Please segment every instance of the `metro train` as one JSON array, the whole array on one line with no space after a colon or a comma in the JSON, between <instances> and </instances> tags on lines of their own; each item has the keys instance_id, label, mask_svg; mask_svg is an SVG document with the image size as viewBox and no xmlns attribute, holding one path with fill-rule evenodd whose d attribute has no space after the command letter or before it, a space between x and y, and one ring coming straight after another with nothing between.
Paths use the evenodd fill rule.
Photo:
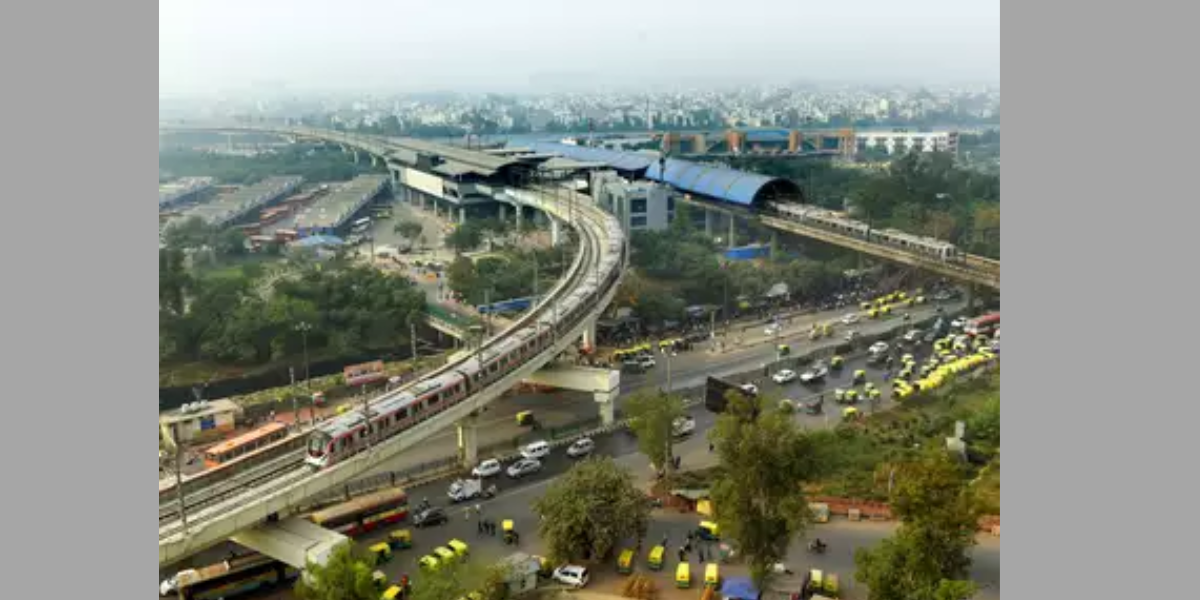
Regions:
<instances>
[{"instance_id":1,"label":"metro train","mask_svg":"<svg viewBox=\"0 0 1200 600\"><path fill-rule=\"evenodd\" d=\"M965 258L952 243L934 238L915 235L893 229L872 229L865 223L841 215L835 212L811 206L787 203L773 202L768 204L769 210L785 218L827 229L871 242L883 244L939 259L945 262L959 262Z\"/></svg>"},{"instance_id":2,"label":"metro train","mask_svg":"<svg viewBox=\"0 0 1200 600\"><path fill-rule=\"evenodd\" d=\"M624 255L623 232L614 219L605 219L606 247L600 248L601 260L598 271L585 273L583 283L551 307L547 307L533 322L461 360L447 370L419 382L407 389L370 404L370 430L362 408L350 411L324 422L311 434L307 443L305 463L318 469L326 468L345 460L371 445L389 438L458 404L478 391L505 377L528 359L539 354L554 343L559 332L566 332L581 319L593 305L592 295L598 290L606 289L619 275ZM603 286L597 277L604 278Z\"/></svg>"}]
</instances>

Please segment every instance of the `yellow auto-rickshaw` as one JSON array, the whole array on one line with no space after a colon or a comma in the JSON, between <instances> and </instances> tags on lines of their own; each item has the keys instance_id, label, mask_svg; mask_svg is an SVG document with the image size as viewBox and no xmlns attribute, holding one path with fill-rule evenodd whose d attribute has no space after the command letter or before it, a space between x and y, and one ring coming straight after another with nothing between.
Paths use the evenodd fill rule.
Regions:
<instances>
[{"instance_id":1,"label":"yellow auto-rickshaw","mask_svg":"<svg viewBox=\"0 0 1200 600\"><path fill-rule=\"evenodd\" d=\"M335 415L342 415L349 411L352 408L350 404L343 404L338 406L335 410Z\"/></svg>"},{"instance_id":2,"label":"yellow auto-rickshaw","mask_svg":"<svg viewBox=\"0 0 1200 600\"><path fill-rule=\"evenodd\" d=\"M860 304L860 308L863 310L869 310L872 306L871 302L870 302L865 301Z\"/></svg>"},{"instance_id":3,"label":"yellow auto-rickshaw","mask_svg":"<svg viewBox=\"0 0 1200 600\"><path fill-rule=\"evenodd\" d=\"M873 308L868 311L868 317L872 319L874 319L878 317L880 313L880 309L876 308Z\"/></svg>"},{"instance_id":4,"label":"yellow auto-rickshaw","mask_svg":"<svg viewBox=\"0 0 1200 600\"><path fill-rule=\"evenodd\" d=\"M834 391L834 396L835 402L839 403L845 401L846 391L840 388L836 388Z\"/></svg>"},{"instance_id":5,"label":"yellow auto-rickshaw","mask_svg":"<svg viewBox=\"0 0 1200 600\"><path fill-rule=\"evenodd\" d=\"M419 559L419 566L424 569L432 571L439 569L439 560L435 557L431 555L425 555Z\"/></svg>"},{"instance_id":6,"label":"yellow auto-rickshaw","mask_svg":"<svg viewBox=\"0 0 1200 600\"><path fill-rule=\"evenodd\" d=\"M446 544L458 557L466 557L469 553L469 546L460 540L456 539L452 539Z\"/></svg>"},{"instance_id":7,"label":"yellow auto-rickshaw","mask_svg":"<svg viewBox=\"0 0 1200 600\"><path fill-rule=\"evenodd\" d=\"M508 519L502 520L502 530L504 538L504 542L507 544L512 544L516 542L517 538L514 529L513 521Z\"/></svg>"},{"instance_id":8,"label":"yellow auto-rickshaw","mask_svg":"<svg viewBox=\"0 0 1200 600\"><path fill-rule=\"evenodd\" d=\"M701 521L697 528L697 533L700 539L707 541L719 541L720 538L718 525L714 522L710 521Z\"/></svg>"},{"instance_id":9,"label":"yellow auto-rickshaw","mask_svg":"<svg viewBox=\"0 0 1200 600\"><path fill-rule=\"evenodd\" d=\"M824 590L824 573L819 569L810 569L809 580L809 591L814 592L819 592Z\"/></svg>"},{"instance_id":10,"label":"yellow auto-rickshaw","mask_svg":"<svg viewBox=\"0 0 1200 600\"><path fill-rule=\"evenodd\" d=\"M401 587L396 585L392 585L381 595L381 600L395 600L401 596L403 591Z\"/></svg>"},{"instance_id":11,"label":"yellow auto-rickshaw","mask_svg":"<svg viewBox=\"0 0 1200 600\"><path fill-rule=\"evenodd\" d=\"M845 392L844 400L842 400L846 403L853 404L858 401L859 397L858 391L854 389L850 389Z\"/></svg>"},{"instance_id":12,"label":"yellow auto-rickshaw","mask_svg":"<svg viewBox=\"0 0 1200 600\"><path fill-rule=\"evenodd\" d=\"M691 583L690 566L688 562L682 562L677 565L675 580L675 585L677 588L684 589L690 588Z\"/></svg>"},{"instance_id":13,"label":"yellow auto-rickshaw","mask_svg":"<svg viewBox=\"0 0 1200 600\"><path fill-rule=\"evenodd\" d=\"M715 588L719 586L720 579L719 572L719 567L717 563L708 563L705 567L705 571L704 580L705 586Z\"/></svg>"},{"instance_id":14,"label":"yellow auto-rickshaw","mask_svg":"<svg viewBox=\"0 0 1200 600\"><path fill-rule=\"evenodd\" d=\"M534 416L532 411L522 411L517 413L516 417L516 421L519 426L528 426L533 424L534 420Z\"/></svg>"},{"instance_id":15,"label":"yellow auto-rickshaw","mask_svg":"<svg viewBox=\"0 0 1200 600\"><path fill-rule=\"evenodd\" d=\"M839 369L843 367L844 360L842 356L838 355L833 355L830 360L830 369Z\"/></svg>"},{"instance_id":16,"label":"yellow auto-rickshaw","mask_svg":"<svg viewBox=\"0 0 1200 600\"><path fill-rule=\"evenodd\" d=\"M634 553L632 549L624 549L619 556L618 561L618 572L622 574L632 574L633 566Z\"/></svg>"},{"instance_id":17,"label":"yellow auto-rickshaw","mask_svg":"<svg viewBox=\"0 0 1200 600\"><path fill-rule=\"evenodd\" d=\"M439 562L448 563L458 558L455 552L444 546L440 546L434 549L434 553L438 556Z\"/></svg>"},{"instance_id":18,"label":"yellow auto-rickshaw","mask_svg":"<svg viewBox=\"0 0 1200 600\"><path fill-rule=\"evenodd\" d=\"M838 575L833 573L825 575L824 588L825 594L835 598L838 596L840 588Z\"/></svg>"},{"instance_id":19,"label":"yellow auto-rickshaw","mask_svg":"<svg viewBox=\"0 0 1200 600\"><path fill-rule=\"evenodd\" d=\"M882 307L881 306L880 312L881 316L886 316L890 314L891 310L891 306L890 305L886 305Z\"/></svg>"},{"instance_id":20,"label":"yellow auto-rickshaw","mask_svg":"<svg viewBox=\"0 0 1200 600\"><path fill-rule=\"evenodd\" d=\"M864 382L866 379L866 371L863 369L856 369L853 374L853 383L858 384Z\"/></svg>"},{"instance_id":21,"label":"yellow auto-rickshaw","mask_svg":"<svg viewBox=\"0 0 1200 600\"><path fill-rule=\"evenodd\" d=\"M846 407L843 411L843 418L847 420L852 420L857 418L859 414L858 408L853 407Z\"/></svg>"},{"instance_id":22,"label":"yellow auto-rickshaw","mask_svg":"<svg viewBox=\"0 0 1200 600\"><path fill-rule=\"evenodd\" d=\"M789 345L785 344L780 344L777 348L777 353L780 358L786 357L791 354L791 350Z\"/></svg>"},{"instance_id":23,"label":"yellow auto-rickshaw","mask_svg":"<svg viewBox=\"0 0 1200 600\"><path fill-rule=\"evenodd\" d=\"M663 557L666 549L660 545L652 547L648 557L648 565L651 570L658 571L662 569L663 563Z\"/></svg>"},{"instance_id":24,"label":"yellow auto-rickshaw","mask_svg":"<svg viewBox=\"0 0 1200 600\"><path fill-rule=\"evenodd\" d=\"M864 384L863 391L869 395L871 391L876 389L875 383L869 381Z\"/></svg>"},{"instance_id":25,"label":"yellow auto-rickshaw","mask_svg":"<svg viewBox=\"0 0 1200 600\"><path fill-rule=\"evenodd\" d=\"M392 550L390 545L384 541L370 546L369 551L374 560L375 567L389 562L392 558Z\"/></svg>"},{"instance_id":26,"label":"yellow auto-rickshaw","mask_svg":"<svg viewBox=\"0 0 1200 600\"><path fill-rule=\"evenodd\" d=\"M394 549L408 549L412 547L412 536L410 530L406 529L400 529L389 532L389 542Z\"/></svg>"}]
</instances>

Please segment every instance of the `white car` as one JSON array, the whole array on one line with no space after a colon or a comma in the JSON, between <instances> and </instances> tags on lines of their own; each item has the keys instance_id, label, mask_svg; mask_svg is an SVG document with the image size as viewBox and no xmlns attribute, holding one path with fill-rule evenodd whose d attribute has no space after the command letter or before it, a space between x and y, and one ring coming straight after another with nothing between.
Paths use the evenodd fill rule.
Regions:
<instances>
[{"instance_id":1,"label":"white car","mask_svg":"<svg viewBox=\"0 0 1200 600\"><path fill-rule=\"evenodd\" d=\"M540 461L533 459L521 459L508 468L507 474L510 478L517 479L529 474L539 471L542 467Z\"/></svg>"},{"instance_id":2,"label":"white car","mask_svg":"<svg viewBox=\"0 0 1200 600\"><path fill-rule=\"evenodd\" d=\"M797 374L793 371L789 369L784 369L775 373L772 377L775 383L782 385L796 380Z\"/></svg>"},{"instance_id":3,"label":"white car","mask_svg":"<svg viewBox=\"0 0 1200 600\"><path fill-rule=\"evenodd\" d=\"M692 434L695 430L696 426L694 417L688 415L676 418L673 422L672 427L673 434L677 437L683 437Z\"/></svg>"},{"instance_id":4,"label":"white car","mask_svg":"<svg viewBox=\"0 0 1200 600\"><path fill-rule=\"evenodd\" d=\"M582 588L586 586L589 580L589 572L585 567L572 565L565 565L554 570L552 576L555 581L568 586L576 588Z\"/></svg>"},{"instance_id":5,"label":"white car","mask_svg":"<svg viewBox=\"0 0 1200 600\"><path fill-rule=\"evenodd\" d=\"M739 389L745 394L753 396L757 396L759 392L757 386L751 383L742 384Z\"/></svg>"},{"instance_id":6,"label":"white car","mask_svg":"<svg viewBox=\"0 0 1200 600\"><path fill-rule=\"evenodd\" d=\"M498 475L502 470L502 465L497 459L489 459L482 462L472 470L472 475L477 478L485 478Z\"/></svg>"},{"instance_id":7,"label":"white car","mask_svg":"<svg viewBox=\"0 0 1200 600\"><path fill-rule=\"evenodd\" d=\"M914 343L918 341L920 337L922 332L918 329L913 329L904 334L903 341L909 343Z\"/></svg>"},{"instance_id":8,"label":"white car","mask_svg":"<svg viewBox=\"0 0 1200 600\"><path fill-rule=\"evenodd\" d=\"M566 452L569 457L573 458L577 458L585 456L591 453L594 449L595 445L592 439L585 437L577 440L570 445Z\"/></svg>"},{"instance_id":9,"label":"white car","mask_svg":"<svg viewBox=\"0 0 1200 600\"><path fill-rule=\"evenodd\" d=\"M857 340L860 336L859 332L851 330L846 333L845 337L845 341L850 342Z\"/></svg>"},{"instance_id":10,"label":"white car","mask_svg":"<svg viewBox=\"0 0 1200 600\"><path fill-rule=\"evenodd\" d=\"M849 325L859 322L860 316L856 313L850 313L841 318L841 322L844 324Z\"/></svg>"},{"instance_id":11,"label":"white car","mask_svg":"<svg viewBox=\"0 0 1200 600\"><path fill-rule=\"evenodd\" d=\"M881 341L877 341L869 347L869 352L872 354L878 354L886 352L889 348L888 343Z\"/></svg>"},{"instance_id":12,"label":"white car","mask_svg":"<svg viewBox=\"0 0 1200 600\"><path fill-rule=\"evenodd\" d=\"M950 322L950 327L953 329L960 329L964 327L968 323L968 319L964 317L959 317Z\"/></svg>"},{"instance_id":13,"label":"white car","mask_svg":"<svg viewBox=\"0 0 1200 600\"><path fill-rule=\"evenodd\" d=\"M520 452L521 456L526 459L542 459L550 453L551 449L549 443L543 440L539 440L526 445Z\"/></svg>"},{"instance_id":14,"label":"white car","mask_svg":"<svg viewBox=\"0 0 1200 600\"><path fill-rule=\"evenodd\" d=\"M767 326L764 330L764 335L771 336L775 335L781 331L781 327L777 324L773 324Z\"/></svg>"}]
</instances>

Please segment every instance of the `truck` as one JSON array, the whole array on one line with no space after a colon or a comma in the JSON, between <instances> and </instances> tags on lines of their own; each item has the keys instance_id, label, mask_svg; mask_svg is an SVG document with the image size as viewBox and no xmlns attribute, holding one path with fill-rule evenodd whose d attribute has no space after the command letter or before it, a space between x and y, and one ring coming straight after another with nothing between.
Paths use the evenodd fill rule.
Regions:
<instances>
[{"instance_id":1,"label":"truck","mask_svg":"<svg viewBox=\"0 0 1200 600\"><path fill-rule=\"evenodd\" d=\"M706 381L705 392L705 406L709 411L719 413L724 411L727 404L726 393L730 391L735 391L743 395L756 396L758 391L752 392L744 386L718 377L709 376Z\"/></svg>"},{"instance_id":2,"label":"truck","mask_svg":"<svg viewBox=\"0 0 1200 600\"><path fill-rule=\"evenodd\" d=\"M477 478L471 478L469 479L460 479L453 482L449 487L447 494L452 502L462 502L481 497L481 496L490 498L493 494L492 489L484 489L482 480Z\"/></svg>"}]
</instances>

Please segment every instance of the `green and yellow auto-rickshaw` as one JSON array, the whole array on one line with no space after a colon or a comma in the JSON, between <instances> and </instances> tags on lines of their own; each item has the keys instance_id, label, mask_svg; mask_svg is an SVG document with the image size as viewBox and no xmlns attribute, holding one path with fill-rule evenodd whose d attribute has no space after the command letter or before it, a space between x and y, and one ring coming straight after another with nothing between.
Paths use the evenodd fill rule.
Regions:
<instances>
[{"instance_id":1,"label":"green and yellow auto-rickshaw","mask_svg":"<svg viewBox=\"0 0 1200 600\"><path fill-rule=\"evenodd\" d=\"M790 356L791 352L790 346L786 344L781 344L777 346L777 353L779 358Z\"/></svg>"},{"instance_id":2,"label":"green and yellow auto-rickshaw","mask_svg":"<svg viewBox=\"0 0 1200 600\"><path fill-rule=\"evenodd\" d=\"M716 588L719 587L720 580L719 571L719 567L717 563L708 563L705 567L704 583L706 587Z\"/></svg>"},{"instance_id":3,"label":"green and yellow auto-rickshaw","mask_svg":"<svg viewBox=\"0 0 1200 600\"><path fill-rule=\"evenodd\" d=\"M840 369L843 367L844 361L843 357L839 355L835 355L831 357L829 363L830 369Z\"/></svg>"},{"instance_id":4,"label":"green and yellow auto-rickshaw","mask_svg":"<svg viewBox=\"0 0 1200 600\"><path fill-rule=\"evenodd\" d=\"M452 539L447 543L447 547L453 551L456 556L461 557L466 557L469 553L469 546L464 542L458 539Z\"/></svg>"},{"instance_id":5,"label":"green and yellow auto-rickshaw","mask_svg":"<svg viewBox=\"0 0 1200 600\"><path fill-rule=\"evenodd\" d=\"M866 379L866 371L863 369L856 369L853 374L853 383L858 384L863 383Z\"/></svg>"},{"instance_id":6,"label":"green and yellow auto-rickshaw","mask_svg":"<svg viewBox=\"0 0 1200 600\"><path fill-rule=\"evenodd\" d=\"M859 401L859 395L858 391L854 389L850 389L845 392L844 400L843 401L848 404L853 404Z\"/></svg>"},{"instance_id":7,"label":"green and yellow auto-rickshaw","mask_svg":"<svg viewBox=\"0 0 1200 600\"><path fill-rule=\"evenodd\" d=\"M388 562L392 559L392 550L389 544L385 542L380 542L369 547L369 553L373 558L375 566L379 566Z\"/></svg>"},{"instance_id":8,"label":"green and yellow auto-rickshaw","mask_svg":"<svg viewBox=\"0 0 1200 600\"><path fill-rule=\"evenodd\" d=\"M389 532L389 542L393 549L408 549L412 547L412 538L411 531L407 529L400 529Z\"/></svg>"},{"instance_id":9,"label":"green and yellow auto-rickshaw","mask_svg":"<svg viewBox=\"0 0 1200 600\"><path fill-rule=\"evenodd\" d=\"M521 411L516 414L516 421L519 426L530 426L534 423L535 419L532 411Z\"/></svg>"},{"instance_id":10,"label":"green and yellow auto-rickshaw","mask_svg":"<svg viewBox=\"0 0 1200 600\"><path fill-rule=\"evenodd\" d=\"M421 568L426 570L433 571L437 570L440 566L439 561L435 556L429 555L425 555L419 559L418 563Z\"/></svg>"},{"instance_id":11,"label":"green and yellow auto-rickshaw","mask_svg":"<svg viewBox=\"0 0 1200 600\"><path fill-rule=\"evenodd\" d=\"M648 556L648 565L651 570L658 571L662 569L663 563L663 559L665 552L665 547L658 545L652 548Z\"/></svg>"},{"instance_id":12,"label":"green and yellow auto-rickshaw","mask_svg":"<svg viewBox=\"0 0 1200 600\"><path fill-rule=\"evenodd\" d=\"M381 571L377 570L372 573L372 580L379 591L385 590L388 586L389 581L387 575Z\"/></svg>"},{"instance_id":13,"label":"green and yellow auto-rickshaw","mask_svg":"<svg viewBox=\"0 0 1200 600\"><path fill-rule=\"evenodd\" d=\"M619 574L628 574L632 573L633 567L634 553L632 549L624 549L619 556L617 565Z\"/></svg>"},{"instance_id":14,"label":"green and yellow auto-rickshaw","mask_svg":"<svg viewBox=\"0 0 1200 600\"><path fill-rule=\"evenodd\" d=\"M444 546L440 546L434 549L434 553L438 558L440 563L448 563L454 561L457 557L455 552Z\"/></svg>"},{"instance_id":15,"label":"green and yellow auto-rickshaw","mask_svg":"<svg viewBox=\"0 0 1200 600\"><path fill-rule=\"evenodd\" d=\"M699 538L706 541L718 541L720 538L719 531L719 527L715 522L709 521L701 521L698 526L696 532Z\"/></svg>"},{"instance_id":16,"label":"green and yellow auto-rickshaw","mask_svg":"<svg viewBox=\"0 0 1200 600\"><path fill-rule=\"evenodd\" d=\"M393 585L381 594L381 600L395 600L402 597L403 589L399 586Z\"/></svg>"},{"instance_id":17,"label":"green and yellow auto-rickshaw","mask_svg":"<svg viewBox=\"0 0 1200 600\"><path fill-rule=\"evenodd\" d=\"M684 589L690 588L691 582L690 566L688 562L682 562L677 565L675 580L675 585L677 588Z\"/></svg>"}]
</instances>

